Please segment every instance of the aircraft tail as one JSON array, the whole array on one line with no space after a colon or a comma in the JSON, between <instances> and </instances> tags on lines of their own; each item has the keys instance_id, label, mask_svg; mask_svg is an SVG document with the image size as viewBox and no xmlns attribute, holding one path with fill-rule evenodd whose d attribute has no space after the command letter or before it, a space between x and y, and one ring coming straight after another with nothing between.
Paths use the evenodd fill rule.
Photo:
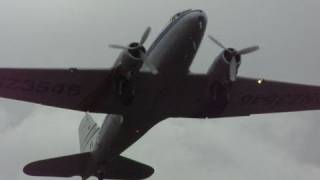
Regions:
<instances>
[{"instance_id":1,"label":"aircraft tail","mask_svg":"<svg viewBox=\"0 0 320 180\"><path fill-rule=\"evenodd\" d=\"M91 116L87 113L86 114L82 120L79 127L79 136L80 148L80 152L88 152L94 150L97 141L96 140L96 139L100 129Z\"/></svg>"},{"instance_id":2,"label":"aircraft tail","mask_svg":"<svg viewBox=\"0 0 320 180\"><path fill-rule=\"evenodd\" d=\"M148 177L152 175L154 171L152 167L143 164L121 156L116 157L106 163L102 165L95 162L92 156L92 153L88 152L86 153L78 154L67 156L43 160L31 163L25 166L23 170L27 174L33 176L65 177L80 176L85 179L91 176L95 176L102 179L143 179Z\"/></svg>"}]
</instances>

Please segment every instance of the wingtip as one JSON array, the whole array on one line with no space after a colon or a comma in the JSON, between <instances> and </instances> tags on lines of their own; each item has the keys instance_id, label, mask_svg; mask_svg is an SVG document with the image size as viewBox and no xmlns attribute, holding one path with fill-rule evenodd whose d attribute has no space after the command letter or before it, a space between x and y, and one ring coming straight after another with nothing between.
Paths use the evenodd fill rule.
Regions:
<instances>
[{"instance_id":1,"label":"wingtip","mask_svg":"<svg viewBox=\"0 0 320 180\"><path fill-rule=\"evenodd\" d=\"M28 163L30 164L25 165L23 169L23 172L27 175L31 176L35 176L36 174L34 171L33 164L35 163Z\"/></svg>"}]
</instances>

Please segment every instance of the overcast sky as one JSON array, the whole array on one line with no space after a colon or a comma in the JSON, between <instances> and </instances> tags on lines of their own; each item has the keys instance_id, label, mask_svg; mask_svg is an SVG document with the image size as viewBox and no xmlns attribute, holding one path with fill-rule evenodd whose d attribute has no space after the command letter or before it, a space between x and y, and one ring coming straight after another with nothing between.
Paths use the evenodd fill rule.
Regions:
<instances>
[{"instance_id":1,"label":"overcast sky","mask_svg":"<svg viewBox=\"0 0 320 180\"><path fill-rule=\"evenodd\" d=\"M168 21L170 17L179 11L191 8L203 9L208 14L208 26L206 35L211 34L228 46L240 48L259 43L261 51L244 57L239 75L320 85L320 52L320 25L318 19L320 15L320 2L316 0L244 0L240 1L224 0L178 0L174 2L170 0L137 0L133 1L117 0L27 0L0 0L0 67L110 67L120 51L106 48L109 43L126 44L139 39L145 28L150 25L153 29L151 36L146 44L150 45ZM168 179L241 180L281 180L286 179L297 180L308 179L315 180L320 178L320 112L312 112L286 113L246 117L204 120L194 119L168 119L155 127L125 153L128 157L153 166L157 172L149 179L156 180ZM0 179L23 180L52 179L30 177L23 174L22 169L25 164L36 160L77 153L79 149L77 128L84 113L13 101L0 99ZM206 72L208 67L221 50L205 38L191 68L192 72ZM100 124L104 115L95 115Z\"/></svg>"}]
</instances>

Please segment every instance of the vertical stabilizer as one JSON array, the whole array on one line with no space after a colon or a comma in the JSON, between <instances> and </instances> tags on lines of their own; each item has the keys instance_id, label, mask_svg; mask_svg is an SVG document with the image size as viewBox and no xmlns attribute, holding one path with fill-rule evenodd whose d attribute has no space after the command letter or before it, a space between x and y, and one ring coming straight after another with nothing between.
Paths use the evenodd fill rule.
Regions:
<instances>
[{"instance_id":1,"label":"vertical stabilizer","mask_svg":"<svg viewBox=\"0 0 320 180\"><path fill-rule=\"evenodd\" d=\"M80 151L82 152L86 152L93 151L95 148L98 141L98 137L99 131L100 129L91 116L87 113L86 114L82 120L79 127L79 133Z\"/></svg>"}]
</instances>

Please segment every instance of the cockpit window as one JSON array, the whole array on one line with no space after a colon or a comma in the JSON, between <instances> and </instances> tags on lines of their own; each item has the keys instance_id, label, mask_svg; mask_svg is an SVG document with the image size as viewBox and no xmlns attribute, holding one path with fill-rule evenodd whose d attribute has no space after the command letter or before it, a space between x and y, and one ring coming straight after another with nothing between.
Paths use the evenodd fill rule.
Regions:
<instances>
[{"instance_id":1,"label":"cockpit window","mask_svg":"<svg viewBox=\"0 0 320 180\"><path fill-rule=\"evenodd\" d=\"M180 17L182 15L190 11L193 11L190 9L183 11L176 14L171 18L170 23L174 21Z\"/></svg>"},{"instance_id":2,"label":"cockpit window","mask_svg":"<svg viewBox=\"0 0 320 180\"><path fill-rule=\"evenodd\" d=\"M171 22L176 21L174 20L178 19L181 14L180 12L176 14L171 18Z\"/></svg>"}]
</instances>

